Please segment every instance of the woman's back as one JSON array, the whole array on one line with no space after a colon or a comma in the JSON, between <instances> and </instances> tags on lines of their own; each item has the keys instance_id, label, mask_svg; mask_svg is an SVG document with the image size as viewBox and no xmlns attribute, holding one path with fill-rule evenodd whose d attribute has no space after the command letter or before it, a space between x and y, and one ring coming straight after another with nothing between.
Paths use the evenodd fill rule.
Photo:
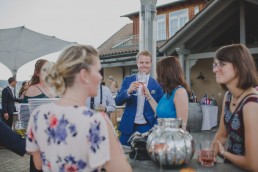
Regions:
<instances>
[{"instance_id":1,"label":"woman's back","mask_svg":"<svg viewBox=\"0 0 258 172\"><path fill-rule=\"evenodd\" d=\"M104 165L110 159L109 142L106 120L99 113L95 113L85 107L69 106L62 106L52 103L50 104L44 105L35 110L30 121L28 128L28 137L26 149L30 152L36 151L40 148L42 154L43 168L42 166L43 171L65 171L69 170L82 171L93 171L100 166Z\"/></svg>"}]
</instances>

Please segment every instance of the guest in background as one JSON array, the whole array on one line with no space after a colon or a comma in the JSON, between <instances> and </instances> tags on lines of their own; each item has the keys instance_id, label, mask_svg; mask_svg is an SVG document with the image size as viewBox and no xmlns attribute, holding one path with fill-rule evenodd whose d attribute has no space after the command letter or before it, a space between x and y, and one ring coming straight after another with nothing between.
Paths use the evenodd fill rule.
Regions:
<instances>
[{"instance_id":1,"label":"guest in background","mask_svg":"<svg viewBox=\"0 0 258 172\"><path fill-rule=\"evenodd\" d=\"M117 96L116 95L118 91L118 85L117 80L116 82L111 74L108 79L109 87L111 92L113 96Z\"/></svg>"},{"instance_id":2,"label":"guest in background","mask_svg":"<svg viewBox=\"0 0 258 172\"><path fill-rule=\"evenodd\" d=\"M155 113L152 109L149 103L144 96L136 96L132 94L137 91L141 84L141 83L136 80L140 72L147 74L147 80L146 84L149 90L151 90L152 97L158 102L161 98L163 94L162 89L156 80L149 75L151 67L151 54L147 51L142 51L137 54L136 59L137 66L139 72L138 74L125 77L122 84L121 88L117 95L115 99L116 105L120 106L126 104L126 105L119 127L120 132L121 130L120 142L124 145L129 145L128 140L133 133L137 131L143 133L149 131L154 125L157 121L156 118Z\"/></svg>"},{"instance_id":3,"label":"guest in background","mask_svg":"<svg viewBox=\"0 0 258 172\"><path fill-rule=\"evenodd\" d=\"M188 95L190 95L189 87L186 81L184 76L183 71L177 57L171 56L161 59L157 64L157 70L156 68L157 76L157 81L161 86L163 90L164 94L160 101L157 103L153 97L150 93L149 89L147 87L143 87L143 91L145 96L152 108L159 118L181 118L183 123L183 128L186 129L187 122L188 118L188 99L189 101Z\"/></svg>"},{"instance_id":4,"label":"guest in background","mask_svg":"<svg viewBox=\"0 0 258 172\"><path fill-rule=\"evenodd\" d=\"M91 46L75 44L68 47L61 53L56 63L47 77L47 82L61 97L58 101L49 104L43 105L34 110L31 116L28 127L28 135L26 143L26 150L32 153L34 162L37 169L43 169L43 171L99 171L102 167L111 172L116 171L131 171L131 168L127 161L120 144L117 139L114 133L114 129L108 117L103 113L96 112L91 110L85 106L87 97L95 97L97 94L97 89L102 77L100 73L101 67L98 50Z\"/></svg>"},{"instance_id":5,"label":"guest in background","mask_svg":"<svg viewBox=\"0 0 258 172\"><path fill-rule=\"evenodd\" d=\"M49 87L45 82L45 78L47 74L47 68L51 67L54 64L48 63L47 63L48 61L44 59L39 59L35 64L34 74L33 75L29 83L29 86L25 93L23 101L23 103L28 103L28 99L35 98L54 98L55 96L55 94L52 88Z\"/></svg>"},{"instance_id":6,"label":"guest in background","mask_svg":"<svg viewBox=\"0 0 258 172\"><path fill-rule=\"evenodd\" d=\"M18 94L20 99L23 99L24 97L24 95L26 91L29 86L29 85L28 81L24 81L22 84L22 86L19 92L19 94Z\"/></svg>"},{"instance_id":7,"label":"guest in background","mask_svg":"<svg viewBox=\"0 0 258 172\"><path fill-rule=\"evenodd\" d=\"M17 99L15 95L14 90L15 87L17 82L15 77L11 77L8 79L8 83L9 85L3 89L2 94L2 118L3 122L7 124L10 128L12 128L13 120L13 114L15 110L15 102L20 102L20 99Z\"/></svg>"},{"instance_id":8,"label":"guest in background","mask_svg":"<svg viewBox=\"0 0 258 172\"><path fill-rule=\"evenodd\" d=\"M101 84L99 84L98 89L97 96L93 97L88 97L86 102L86 106L91 109L96 110L102 112L106 112L110 118L110 113L114 112L116 109L116 105L113 97L112 96L111 92L109 88Z\"/></svg>"},{"instance_id":9,"label":"guest in background","mask_svg":"<svg viewBox=\"0 0 258 172\"><path fill-rule=\"evenodd\" d=\"M221 117L219 128L213 140L213 148L215 155L219 154L225 158L225 162L230 162L248 171L258 171L257 154L258 156L258 133L257 135L258 127L258 93L254 88L257 84L257 70L252 56L246 46L241 44L226 45L218 49L215 55L213 66L213 71L216 75L216 82L220 84L227 92L225 94L222 106ZM226 150L224 146L228 140L228 147Z\"/></svg>"},{"instance_id":10,"label":"guest in background","mask_svg":"<svg viewBox=\"0 0 258 172\"><path fill-rule=\"evenodd\" d=\"M35 64L34 72L32 77L29 83L29 86L24 95L23 103L28 103L28 99L37 98L54 98L56 94L55 94L53 89L46 84L45 80L47 73L47 69L48 69L53 66L53 63L51 63L44 59L39 59ZM32 157L30 159L30 171L33 172L41 171L42 170L37 170L34 165ZM30 111L27 109L23 109L23 111L28 112Z\"/></svg>"}]
</instances>

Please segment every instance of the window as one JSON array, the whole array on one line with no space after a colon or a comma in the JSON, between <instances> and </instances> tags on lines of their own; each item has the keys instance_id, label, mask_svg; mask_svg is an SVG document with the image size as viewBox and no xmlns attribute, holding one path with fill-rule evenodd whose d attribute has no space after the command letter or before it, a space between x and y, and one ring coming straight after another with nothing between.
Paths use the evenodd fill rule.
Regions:
<instances>
[{"instance_id":1,"label":"window","mask_svg":"<svg viewBox=\"0 0 258 172\"><path fill-rule=\"evenodd\" d=\"M194 9L194 15L196 15L199 11L199 6L195 6Z\"/></svg>"},{"instance_id":2,"label":"window","mask_svg":"<svg viewBox=\"0 0 258 172\"><path fill-rule=\"evenodd\" d=\"M161 40L165 40L166 38L166 15L164 14L162 15L158 15L157 18L157 41Z\"/></svg>"},{"instance_id":3,"label":"window","mask_svg":"<svg viewBox=\"0 0 258 172\"><path fill-rule=\"evenodd\" d=\"M170 13L169 24L170 27L169 30L170 37L174 35L177 31L187 23L189 19L188 18L188 9L185 9L181 10L173 12Z\"/></svg>"}]
</instances>

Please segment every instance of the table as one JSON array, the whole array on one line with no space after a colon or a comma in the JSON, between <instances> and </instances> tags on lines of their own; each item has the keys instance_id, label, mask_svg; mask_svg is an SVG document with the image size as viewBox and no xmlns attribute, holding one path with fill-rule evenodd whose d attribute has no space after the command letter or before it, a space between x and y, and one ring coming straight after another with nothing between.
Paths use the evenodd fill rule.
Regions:
<instances>
[{"instance_id":1,"label":"table","mask_svg":"<svg viewBox=\"0 0 258 172\"><path fill-rule=\"evenodd\" d=\"M163 168L163 172L179 172L185 168L191 168L195 170L197 172L237 172L241 172L245 171L241 169L232 164L227 164L220 162L216 163L213 167L205 167L199 164L197 160L198 159L192 159L189 163L185 165L180 167L167 169ZM160 167L151 161L141 161L137 160L132 163L131 162L132 169L133 167L133 172L158 172L160 171Z\"/></svg>"},{"instance_id":2,"label":"table","mask_svg":"<svg viewBox=\"0 0 258 172\"><path fill-rule=\"evenodd\" d=\"M214 127L218 125L218 106L207 105L203 105L201 106L203 115L202 130L209 130Z\"/></svg>"}]
</instances>

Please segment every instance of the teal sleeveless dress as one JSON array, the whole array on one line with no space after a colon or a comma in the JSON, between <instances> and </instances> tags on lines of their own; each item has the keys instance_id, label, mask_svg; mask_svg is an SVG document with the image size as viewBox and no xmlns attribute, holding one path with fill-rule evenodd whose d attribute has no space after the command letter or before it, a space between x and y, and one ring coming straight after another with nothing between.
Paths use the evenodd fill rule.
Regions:
<instances>
[{"instance_id":1,"label":"teal sleeveless dress","mask_svg":"<svg viewBox=\"0 0 258 172\"><path fill-rule=\"evenodd\" d=\"M177 118L175 105L173 99L174 101L174 96L177 89L180 88L185 88L181 86L180 86L176 88L172 91L172 92L171 96L168 96L167 93L164 94L158 104L156 108L156 112L158 117L161 118Z\"/></svg>"},{"instance_id":2,"label":"teal sleeveless dress","mask_svg":"<svg viewBox=\"0 0 258 172\"><path fill-rule=\"evenodd\" d=\"M28 103L28 99L37 98L50 98L47 96L42 92L41 94L36 96L30 97L25 95L23 100L22 103Z\"/></svg>"}]
</instances>

